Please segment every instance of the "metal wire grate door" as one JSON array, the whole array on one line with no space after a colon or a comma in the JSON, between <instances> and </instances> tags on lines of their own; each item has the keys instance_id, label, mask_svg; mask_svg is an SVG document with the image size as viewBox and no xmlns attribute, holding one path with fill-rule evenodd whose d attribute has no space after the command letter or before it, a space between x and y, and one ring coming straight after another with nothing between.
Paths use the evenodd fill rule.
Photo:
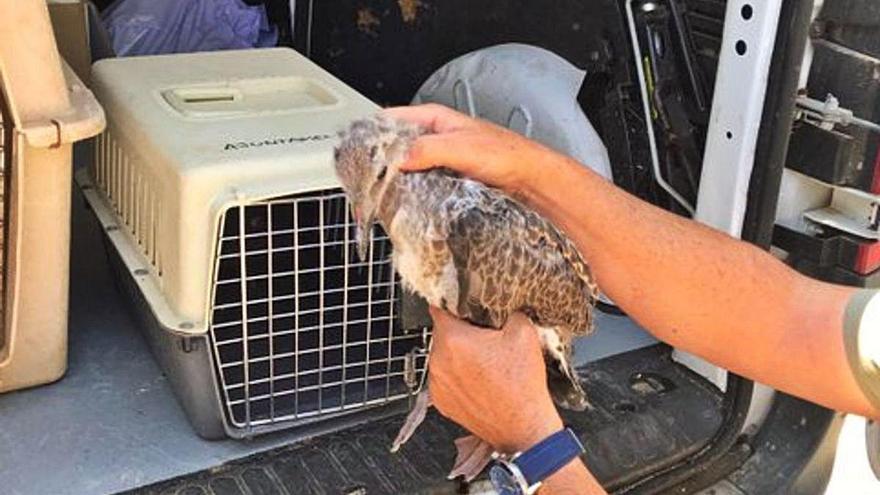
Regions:
<instances>
[{"instance_id":1,"label":"metal wire grate door","mask_svg":"<svg viewBox=\"0 0 880 495\"><path fill-rule=\"evenodd\" d=\"M426 364L424 349L427 336L424 332L405 333L400 327L397 312L400 290L391 264L389 239L378 229L367 261L357 260L346 198L340 190L332 190L293 196L229 209L223 215L215 273L211 330L215 361L230 424L239 428L337 415L353 410L406 397L420 385Z\"/></svg>"}]
</instances>

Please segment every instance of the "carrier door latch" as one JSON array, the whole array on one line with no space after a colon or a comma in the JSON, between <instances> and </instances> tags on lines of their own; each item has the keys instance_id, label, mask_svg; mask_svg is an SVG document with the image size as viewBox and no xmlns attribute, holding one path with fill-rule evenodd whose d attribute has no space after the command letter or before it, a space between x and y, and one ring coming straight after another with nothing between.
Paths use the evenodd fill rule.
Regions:
<instances>
[{"instance_id":1,"label":"carrier door latch","mask_svg":"<svg viewBox=\"0 0 880 495\"><path fill-rule=\"evenodd\" d=\"M416 357L418 350L415 349L406 354L404 361L404 376L403 374L404 381L410 392L410 393L414 393L418 387L419 383L418 382L416 370Z\"/></svg>"},{"instance_id":2,"label":"carrier door latch","mask_svg":"<svg viewBox=\"0 0 880 495\"><path fill-rule=\"evenodd\" d=\"M422 346L414 348L404 356L404 363L403 378L411 396L418 392L423 387L427 377L427 360L420 378L419 374L418 359L424 356L426 360L430 352L431 341L430 338L430 329L427 327L421 327Z\"/></svg>"}]
</instances>

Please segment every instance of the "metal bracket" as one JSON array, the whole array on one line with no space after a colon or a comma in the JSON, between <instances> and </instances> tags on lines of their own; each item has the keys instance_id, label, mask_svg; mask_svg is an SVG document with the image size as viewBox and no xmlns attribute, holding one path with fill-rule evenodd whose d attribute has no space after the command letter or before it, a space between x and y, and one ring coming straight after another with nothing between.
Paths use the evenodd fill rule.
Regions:
<instances>
[{"instance_id":1,"label":"metal bracket","mask_svg":"<svg viewBox=\"0 0 880 495\"><path fill-rule=\"evenodd\" d=\"M875 123L855 116L853 112L845 108L841 108L839 100L832 94L828 94L824 102L804 96L799 97L796 101L799 113L797 119L812 123L825 130L833 130L835 126L846 127L851 125L874 132L880 133L880 124Z\"/></svg>"},{"instance_id":2,"label":"metal bracket","mask_svg":"<svg viewBox=\"0 0 880 495\"><path fill-rule=\"evenodd\" d=\"M784 169L783 174L779 207L777 211L776 223L796 231L807 233L817 233L828 227L869 240L880 240L880 195L870 193L852 188L832 185L791 169Z\"/></svg>"},{"instance_id":3,"label":"metal bracket","mask_svg":"<svg viewBox=\"0 0 880 495\"><path fill-rule=\"evenodd\" d=\"M822 184L832 190L831 203L825 207L804 212L804 217L810 221L864 238L874 240L880 239L880 233L877 228L880 224L880 196L855 189Z\"/></svg>"}]
</instances>

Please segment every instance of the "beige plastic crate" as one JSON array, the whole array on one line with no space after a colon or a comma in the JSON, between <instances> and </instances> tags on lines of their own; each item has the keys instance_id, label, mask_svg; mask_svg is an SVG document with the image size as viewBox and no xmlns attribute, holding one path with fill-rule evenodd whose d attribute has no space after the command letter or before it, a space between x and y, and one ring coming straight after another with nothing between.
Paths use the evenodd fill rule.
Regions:
<instances>
[{"instance_id":1,"label":"beige plastic crate","mask_svg":"<svg viewBox=\"0 0 880 495\"><path fill-rule=\"evenodd\" d=\"M104 113L92 95L58 54L45 0L0 0L0 105L2 120L2 225L0 229L0 277L0 310L3 316L0 331L0 392L43 384L60 378L66 369L70 222L71 162L72 143L99 134L104 128Z\"/></svg>"},{"instance_id":2,"label":"beige plastic crate","mask_svg":"<svg viewBox=\"0 0 880 495\"><path fill-rule=\"evenodd\" d=\"M363 260L354 257L351 216L333 169L333 151L338 132L355 119L375 113L379 107L305 57L286 47L108 59L92 65L92 88L107 113L108 129L97 139L94 165L77 173L77 181L108 238L110 259L155 354L197 432L206 438L245 437L285 428L295 428L305 437L403 409L424 378L427 330L404 322L402 298L390 261L388 239L377 231L370 255Z\"/></svg>"}]
</instances>

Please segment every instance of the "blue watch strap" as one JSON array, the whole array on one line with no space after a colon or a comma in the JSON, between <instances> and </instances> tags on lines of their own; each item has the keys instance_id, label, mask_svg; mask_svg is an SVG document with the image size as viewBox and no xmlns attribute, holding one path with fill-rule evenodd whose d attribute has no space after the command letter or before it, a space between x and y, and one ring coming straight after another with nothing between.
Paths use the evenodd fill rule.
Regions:
<instances>
[{"instance_id":1,"label":"blue watch strap","mask_svg":"<svg viewBox=\"0 0 880 495\"><path fill-rule=\"evenodd\" d=\"M584 452L583 446L573 431L569 428L565 428L543 440L517 457L512 461L519 469L529 486L542 481L563 467Z\"/></svg>"}]
</instances>

